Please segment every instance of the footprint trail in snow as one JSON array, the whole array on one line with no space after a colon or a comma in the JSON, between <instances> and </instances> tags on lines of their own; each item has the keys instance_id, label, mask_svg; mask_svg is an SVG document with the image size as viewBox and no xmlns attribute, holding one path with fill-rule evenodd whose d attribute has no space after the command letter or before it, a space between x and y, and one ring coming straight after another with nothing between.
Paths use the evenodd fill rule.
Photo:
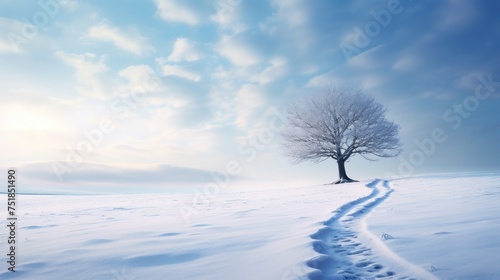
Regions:
<instances>
[{"instance_id":1,"label":"footprint trail in snow","mask_svg":"<svg viewBox=\"0 0 500 280\"><path fill-rule=\"evenodd\" d=\"M321 255L306 262L308 266L317 269L308 275L309 279L315 280L326 279L411 279L436 279L433 275L423 269L412 264L401 258L388 249L381 241L367 230L364 218L378 205L391 195L393 190L389 185L389 181L376 180L366 185L373 190L371 194L348 203L336 210L333 217L324 223L324 227L312 235L314 250Z\"/></svg>"}]
</instances>

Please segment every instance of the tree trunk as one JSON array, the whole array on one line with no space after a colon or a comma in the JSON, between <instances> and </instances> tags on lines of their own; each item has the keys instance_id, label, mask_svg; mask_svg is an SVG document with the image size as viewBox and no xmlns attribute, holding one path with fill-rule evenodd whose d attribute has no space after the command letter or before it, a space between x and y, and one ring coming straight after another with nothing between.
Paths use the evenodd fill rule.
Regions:
<instances>
[{"instance_id":1,"label":"tree trunk","mask_svg":"<svg viewBox=\"0 0 500 280\"><path fill-rule=\"evenodd\" d=\"M356 182L356 181L348 177L345 168L345 160L337 160L339 173L339 180L334 183L337 184L351 182Z\"/></svg>"}]
</instances>

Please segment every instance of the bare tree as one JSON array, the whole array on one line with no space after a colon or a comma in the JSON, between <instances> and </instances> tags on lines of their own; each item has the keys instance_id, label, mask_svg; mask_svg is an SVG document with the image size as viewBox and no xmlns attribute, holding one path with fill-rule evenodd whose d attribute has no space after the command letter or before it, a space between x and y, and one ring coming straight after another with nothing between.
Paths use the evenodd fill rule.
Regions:
<instances>
[{"instance_id":1,"label":"bare tree","mask_svg":"<svg viewBox=\"0 0 500 280\"><path fill-rule=\"evenodd\" d=\"M286 156L292 157L294 164L309 160L317 163L332 158L338 162L339 180L334 183L354 182L347 175L345 168L345 163L351 156L358 154L369 160L376 160L369 156L382 157L393 157L399 155L401 145L398 137L399 125L387 120L385 116L387 109L371 97L364 94L359 90L329 86L322 91L311 95L291 105L287 112L287 124L282 133L282 142Z\"/></svg>"}]
</instances>

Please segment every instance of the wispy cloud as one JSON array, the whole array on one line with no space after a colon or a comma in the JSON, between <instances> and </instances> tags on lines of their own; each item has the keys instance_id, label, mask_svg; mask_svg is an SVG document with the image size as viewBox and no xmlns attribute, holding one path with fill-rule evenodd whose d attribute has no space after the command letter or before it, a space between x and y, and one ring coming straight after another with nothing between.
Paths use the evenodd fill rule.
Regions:
<instances>
[{"instance_id":1,"label":"wispy cloud","mask_svg":"<svg viewBox=\"0 0 500 280\"><path fill-rule=\"evenodd\" d=\"M172 53L168 56L168 60L176 62L181 61L196 61L202 59L202 53L195 43L186 38L179 38L175 41Z\"/></svg>"},{"instance_id":2,"label":"wispy cloud","mask_svg":"<svg viewBox=\"0 0 500 280\"><path fill-rule=\"evenodd\" d=\"M0 54L5 53L9 54L16 53L22 53L28 50L29 46L32 50L34 45L40 47L46 45L45 38L41 29L35 26L29 21L15 19L2 17L0 15L0 33L3 36L0 36Z\"/></svg>"},{"instance_id":3,"label":"wispy cloud","mask_svg":"<svg viewBox=\"0 0 500 280\"><path fill-rule=\"evenodd\" d=\"M138 55L140 55L152 49L147 42L147 39L136 32L130 30L124 31L117 27L110 26L110 25L104 22L102 22L97 25L90 28L87 34L87 37L93 39L106 42L111 42L117 47L125 51Z\"/></svg>"},{"instance_id":4,"label":"wispy cloud","mask_svg":"<svg viewBox=\"0 0 500 280\"><path fill-rule=\"evenodd\" d=\"M273 58L270 62L270 66L264 69L263 71L256 74L251 77L250 80L261 84L265 84L270 83L286 75L288 69L287 68L288 64L287 66L288 61L286 59L282 58Z\"/></svg>"},{"instance_id":5,"label":"wispy cloud","mask_svg":"<svg viewBox=\"0 0 500 280\"><path fill-rule=\"evenodd\" d=\"M196 25L200 22L200 18L198 14L184 5L175 0L154 0L157 7L157 13L160 17L166 21L173 22L177 22L184 23L190 25Z\"/></svg>"},{"instance_id":6,"label":"wispy cloud","mask_svg":"<svg viewBox=\"0 0 500 280\"><path fill-rule=\"evenodd\" d=\"M188 69L187 67L183 66L168 64L166 60L164 59L160 58L156 60L159 65L161 70L160 74L164 76L174 76L192 81L197 82L201 79L200 75L194 71Z\"/></svg>"},{"instance_id":7,"label":"wispy cloud","mask_svg":"<svg viewBox=\"0 0 500 280\"><path fill-rule=\"evenodd\" d=\"M0 32L3 36L0 37L0 53L14 53L20 50L19 46L16 46L15 41L25 37L21 37L23 24L22 22L17 20L0 17Z\"/></svg>"},{"instance_id":8,"label":"wispy cloud","mask_svg":"<svg viewBox=\"0 0 500 280\"><path fill-rule=\"evenodd\" d=\"M157 80L155 71L149 66L144 64L139 65L133 65L129 66L119 71L118 75L128 80L127 86L128 90L135 92L154 92L160 90L161 86Z\"/></svg>"},{"instance_id":9,"label":"wispy cloud","mask_svg":"<svg viewBox=\"0 0 500 280\"><path fill-rule=\"evenodd\" d=\"M236 99L236 107L238 115L236 121L236 125L240 128L244 128L248 126L260 107L265 103L265 99L263 95L259 86L248 84L244 84L238 92Z\"/></svg>"},{"instance_id":10,"label":"wispy cloud","mask_svg":"<svg viewBox=\"0 0 500 280\"><path fill-rule=\"evenodd\" d=\"M448 0L442 13L440 19L438 26L445 31L459 29L473 21L473 20L477 15L476 3L474 1L460 0Z\"/></svg>"},{"instance_id":11,"label":"wispy cloud","mask_svg":"<svg viewBox=\"0 0 500 280\"><path fill-rule=\"evenodd\" d=\"M348 60L348 65L354 68L365 69L372 69L378 67L383 59L380 57L383 57L385 53L384 52L384 45L379 45L363 52L355 56Z\"/></svg>"},{"instance_id":12,"label":"wispy cloud","mask_svg":"<svg viewBox=\"0 0 500 280\"><path fill-rule=\"evenodd\" d=\"M371 74L363 77L362 78L362 85L363 89L368 90L372 90L382 85L386 82L386 78L380 75L376 74Z\"/></svg>"},{"instance_id":13,"label":"wispy cloud","mask_svg":"<svg viewBox=\"0 0 500 280\"><path fill-rule=\"evenodd\" d=\"M241 0L215 0L216 13L210 17L218 26L221 30L228 31L234 34L242 32L248 28L245 24L241 22L241 13L243 1Z\"/></svg>"},{"instance_id":14,"label":"wispy cloud","mask_svg":"<svg viewBox=\"0 0 500 280\"><path fill-rule=\"evenodd\" d=\"M394 63L393 68L394 70L403 71L407 71L411 70L415 68L417 64L417 60L414 57L410 56L405 56L400 58Z\"/></svg>"},{"instance_id":15,"label":"wispy cloud","mask_svg":"<svg viewBox=\"0 0 500 280\"><path fill-rule=\"evenodd\" d=\"M54 54L65 63L75 69L75 76L78 83L76 88L82 95L95 98L105 98L104 86L101 80L101 77L108 69L104 62L104 56L99 57L92 53L86 53L78 55L79 54L66 53L62 51L58 51Z\"/></svg>"},{"instance_id":16,"label":"wispy cloud","mask_svg":"<svg viewBox=\"0 0 500 280\"><path fill-rule=\"evenodd\" d=\"M308 22L309 18L308 8L307 1L301 0L291 0L285 1L277 0L273 0L272 3L278 10L276 14L274 15L276 20L280 21L293 28L305 25Z\"/></svg>"},{"instance_id":17,"label":"wispy cloud","mask_svg":"<svg viewBox=\"0 0 500 280\"><path fill-rule=\"evenodd\" d=\"M232 63L237 66L249 66L254 65L261 62L263 58L261 54L242 36L223 36L217 45L216 48L219 54L227 59Z\"/></svg>"},{"instance_id":18,"label":"wispy cloud","mask_svg":"<svg viewBox=\"0 0 500 280\"><path fill-rule=\"evenodd\" d=\"M275 0L271 2L275 10L275 12L264 21L260 23L260 29L271 37L277 39L277 43L284 43L300 52L306 52L310 47L314 46L314 42L316 38L314 30L310 27L311 17L310 5L307 1L301 0L295 0L285 1Z\"/></svg>"},{"instance_id":19,"label":"wispy cloud","mask_svg":"<svg viewBox=\"0 0 500 280\"><path fill-rule=\"evenodd\" d=\"M78 7L78 3L77 0L58 0L58 2L60 5L69 9L72 10L76 9Z\"/></svg>"}]
</instances>

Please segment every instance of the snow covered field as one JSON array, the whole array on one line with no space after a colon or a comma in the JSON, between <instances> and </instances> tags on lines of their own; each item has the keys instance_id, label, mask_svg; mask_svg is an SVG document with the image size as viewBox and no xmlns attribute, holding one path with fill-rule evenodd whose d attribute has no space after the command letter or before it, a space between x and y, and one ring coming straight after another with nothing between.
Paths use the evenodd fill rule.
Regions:
<instances>
[{"instance_id":1,"label":"snow covered field","mask_svg":"<svg viewBox=\"0 0 500 280\"><path fill-rule=\"evenodd\" d=\"M376 208L367 220L369 230L380 235L384 233L394 238L383 241L393 252L419 267L423 267L431 271L440 279L500 279L500 208L500 176L492 174L475 174L459 176L453 175L432 176L410 179L394 180L391 185L395 190L387 200Z\"/></svg>"},{"instance_id":2,"label":"snow covered field","mask_svg":"<svg viewBox=\"0 0 500 280\"><path fill-rule=\"evenodd\" d=\"M500 279L499 257L500 247L500 175L471 174L467 176L431 176L391 180L370 180L350 184L224 193L215 196L208 207L203 207L199 214L186 221L179 210L193 199L193 194L80 196L60 195L24 195L19 198L18 269L16 273L7 272L5 252L7 252L7 230L0 231L3 268L0 273L0 279L298 279L476 279ZM6 196L0 195L0 207L5 208Z\"/></svg>"}]
</instances>

